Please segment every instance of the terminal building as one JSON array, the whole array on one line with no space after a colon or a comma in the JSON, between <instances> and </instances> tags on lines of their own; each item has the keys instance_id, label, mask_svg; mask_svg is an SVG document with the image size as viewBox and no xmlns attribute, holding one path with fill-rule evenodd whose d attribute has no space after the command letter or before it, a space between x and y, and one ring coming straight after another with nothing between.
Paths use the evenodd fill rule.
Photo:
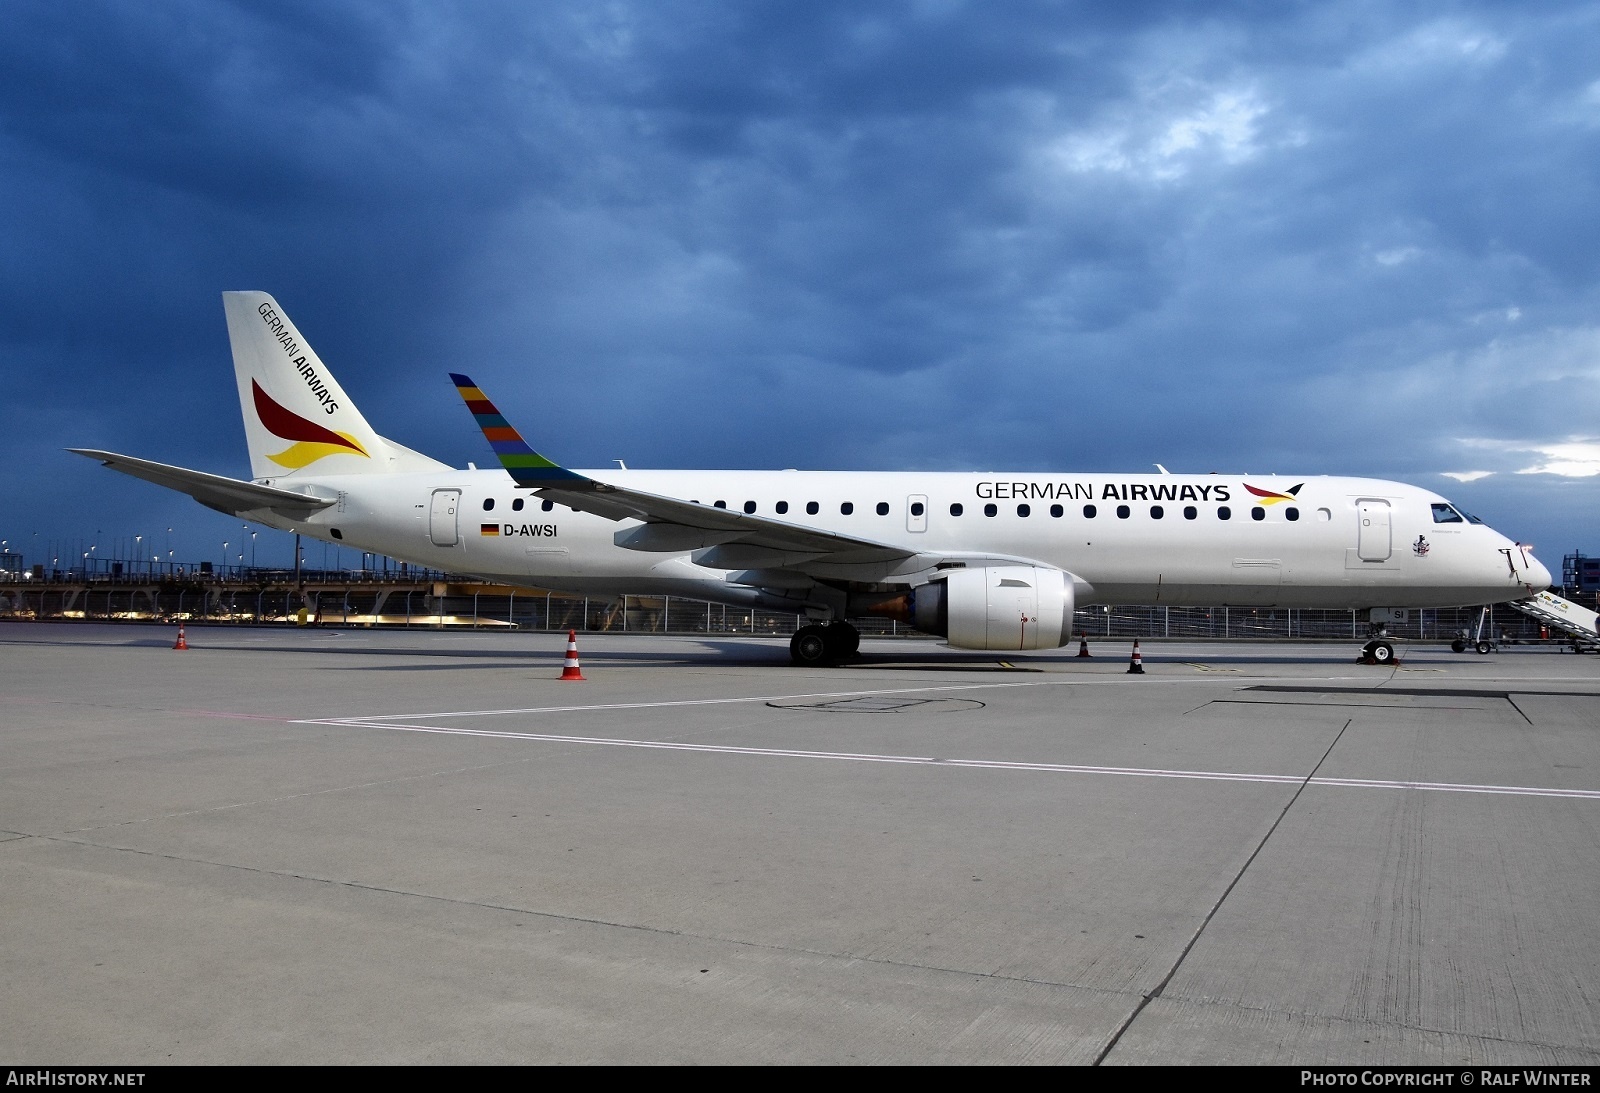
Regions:
<instances>
[{"instance_id":1,"label":"terminal building","mask_svg":"<svg viewBox=\"0 0 1600 1093\"><path fill-rule=\"evenodd\" d=\"M1569 595L1593 596L1600 593L1600 557L1591 557L1576 552L1563 556L1562 579L1563 586Z\"/></svg>"}]
</instances>

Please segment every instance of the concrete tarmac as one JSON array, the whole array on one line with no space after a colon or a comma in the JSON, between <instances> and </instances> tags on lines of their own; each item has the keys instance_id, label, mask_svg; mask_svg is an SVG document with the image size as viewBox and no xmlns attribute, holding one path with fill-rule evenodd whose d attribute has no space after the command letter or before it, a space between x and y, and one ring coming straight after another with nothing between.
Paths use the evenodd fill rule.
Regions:
<instances>
[{"instance_id":1,"label":"concrete tarmac","mask_svg":"<svg viewBox=\"0 0 1600 1093\"><path fill-rule=\"evenodd\" d=\"M564 634L189 627L187 652L164 626L0 622L0 1062L20 1064L303 1063L875 1063L1600 1064L1600 658L1516 646L1488 656L1401 645L1399 666L1358 666L1356 644L1142 644L1144 675L1128 674L1129 642L1093 642L1093 657L959 653L925 641L867 641L857 664L798 670L775 640L579 635L585 682L560 682Z\"/></svg>"}]
</instances>

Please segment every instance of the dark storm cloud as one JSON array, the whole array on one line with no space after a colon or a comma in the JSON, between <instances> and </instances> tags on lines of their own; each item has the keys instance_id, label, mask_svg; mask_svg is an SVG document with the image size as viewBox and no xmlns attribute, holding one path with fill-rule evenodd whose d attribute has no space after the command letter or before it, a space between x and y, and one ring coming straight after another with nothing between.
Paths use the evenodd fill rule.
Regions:
<instances>
[{"instance_id":1,"label":"dark storm cloud","mask_svg":"<svg viewBox=\"0 0 1600 1093\"><path fill-rule=\"evenodd\" d=\"M1590 4L929 4L13 5L0 50L0 182L11 231L0 264L0 346L23 389L0 412L0 456L45 465L55 488L17 503L12 520L71 531L159 514L221 539L198 508L53 452L70 442L242 475L245 464L217 292L259 287L274 293L381 431L456 464L486 456L443 375L469 371L554 455L580 464L1071 468L1367 473L1416 481L1470 499L1512 534L1592 540L1592 479L1554 447L1600 437L1596 414L1571 395L1598 374L1600 65ZM1495 471L1467 483L1439 474Z\"/></svg>"}]
</instances>

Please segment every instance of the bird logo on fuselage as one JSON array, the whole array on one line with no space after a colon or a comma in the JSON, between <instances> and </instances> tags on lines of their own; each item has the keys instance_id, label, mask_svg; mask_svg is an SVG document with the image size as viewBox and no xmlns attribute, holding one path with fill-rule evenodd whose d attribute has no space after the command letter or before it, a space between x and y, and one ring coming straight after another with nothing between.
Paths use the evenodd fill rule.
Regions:
<instances>
[{"instance_id":1,"label":"bird logo on fuselage","mask_svg":"<svg viewBox=\"0 0 1600 1093\"><path fill-rule=\"evenodd\" d=\"M1286 493L1282 493L1260 489L1247 483L1243 483L1245 490L1260 501L1262 505L1269 506L1280 502L1296 500L1298 492L1303 486L1303 482L1289 489Z\"/></svg>"}]
</instances>

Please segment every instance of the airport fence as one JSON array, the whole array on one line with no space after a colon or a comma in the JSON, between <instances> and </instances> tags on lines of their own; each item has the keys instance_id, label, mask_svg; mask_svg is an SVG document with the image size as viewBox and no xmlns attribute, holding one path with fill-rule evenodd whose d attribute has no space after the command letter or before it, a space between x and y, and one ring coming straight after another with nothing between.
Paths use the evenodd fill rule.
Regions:
<instances>
[{"instance_id":1,"label":"airport fence","mask_svg":"<svg viewBox=\"0 0 1600 1093\"><path fill-rule=\"evenodd\" d=\"M237 582L145 584L110 582L82 583L0 583L0 618L152 621L252 625L311 625L398 628L457 628L676 634L740 634L787 637L807 621L803 615L739 608L690 598L657 596L585 597L559 593L504 590L462 592L443 582L404 584L356 580L300 590L292 586L264 587ZM1366 612L1342 610L1114 605L1086 607L1075 613L1073 631L1090 639L1345 640L1367 637ZM1481 612L1478 608L1412 610L1404 621L1389 624L1389 634L1398 640L1449 641L1465 631L1475 633ZM1536 621L1504 605L1490 609L1487 634L1497 639L1532 641L1545 637ZM893 619L855 620L865 637L927 636Z\"/></svg>"}]
</instances>

